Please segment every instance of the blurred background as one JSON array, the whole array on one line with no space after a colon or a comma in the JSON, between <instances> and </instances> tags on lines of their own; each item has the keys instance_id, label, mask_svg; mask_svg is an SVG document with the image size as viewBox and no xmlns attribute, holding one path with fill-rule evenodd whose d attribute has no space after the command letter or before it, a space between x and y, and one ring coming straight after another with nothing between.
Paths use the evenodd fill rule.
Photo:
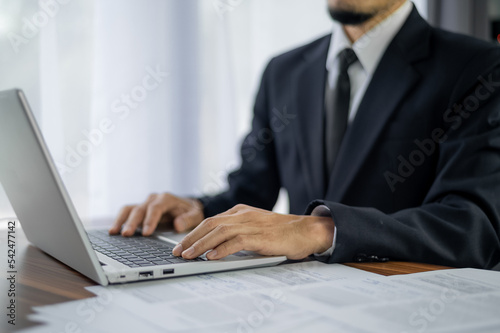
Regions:
<instances>
[{"instance_id":1,"label":"blurred background","mask_svg":"<svg viewBox=\"0 0 500 333\"><path fill-rule=\"evenodd\" d=\"M198 195L218 192L226 186L226 174L239 165L239 145L250 125L253 102L263 69L271 57L329 33L332 27L326 8L326 0L93 0L0 0L0 90L17 87L24 90L50 150L78 212L84 219L114 216L123 204L142 202L150 192L170 192L180 195ZM500 0L415 0L415 4L423 16L436 25L495 41L499 33ZM15 216L7 198L0 185L0 218ZM275 210L287 212L286 194L283 194Z\"/></svg>"}]
</instances>

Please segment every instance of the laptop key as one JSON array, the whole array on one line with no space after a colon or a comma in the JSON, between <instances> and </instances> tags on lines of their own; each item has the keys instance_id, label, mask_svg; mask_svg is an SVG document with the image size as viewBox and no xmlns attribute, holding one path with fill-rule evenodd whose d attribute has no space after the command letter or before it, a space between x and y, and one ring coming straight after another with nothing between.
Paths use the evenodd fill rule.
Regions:
<instances>
[{"instance_id":1,"label":"laptop key","mask_svg":"<svg viewBox=\"0 0 500 333\"><path fill-rule=\"evenodd\" d=\"M135 263L141 267L148 266L155 266L155 264L151 263Z\"/></svg>"},{"instance_id":2,"label":"laptop key","mask_svg":"<svg viewBox=\"0 0 500 333\"><path fill-rule=\"evenodd\" d=\"M162 254L158 255L159 258L168 259L172 259L177 258L177 257L171 254Z\"/></svg>"},{"instance_id":3,"label":"laptop key","mask_svg":"<svg viewBox=\"0 0 500 333\"><path fill-rule=\"evenodd\" d=\"M128 259L130 260L128 261L135 262L142 262L147 261L142 258L138 257L135 258Z\"/></svg>"},{"instance_id":4,"label":"laptop key","mask_svg":"<svg viewBox=\"0 0 500 333\"><path fill-rule=\"evenodd\" d=\"M157 261L153 263L156 265L166 265L173 264L169 261L165 260L161 261Z\"/></svg>"},{"instance_id":5,"label":"laptop key","mask_svg":"<svg viewBox=\"0 0 500 333\"><path fill-rule=\"evenodd\" d=\"M129 254L130 253L137 255L146 255L147 253L141 250L129 250Z\"/></svg>"},{"instance_id":6,"label":"laptop key","mask_svg":"<svg viewBox=\"0 0 500 333\"><path fill-rule=\"evenodd\" d=\"M134 264L139 264L139 265L141 264L148 263L150 264L151 262L143 259L138 261L134 260L133 261L131 260L129 261L136 263Z\"/></svg>"},{"instance_id":7,"label":"laptop key","mask_svg":"<svg viewBox=\"0 0 500 333\"><path fill-rule=\"evenodd\" d=\"M186 263L186 261L187 260L178 258L175 258L167 260L172 263Z\"/></svg>"},{"instance_id":8,"label":"laptop key","mask_svg":"<svg viewBox=\"0 0 500 333\"><path fill-rule=\"evenodd\" d=\"M148 259L147 260L158 258L156 256L152 255L147 255L143 256L140 256L144 259Z\"/></svg>"},{"instance_id":9,"label":"laptop key","mask_svg":"<svg viewBox=\"0 0 500 333\"><path fill-rule=\"evenodd\" d=\"M150 261L154 263L165 261L167 260L160 258L155 258L153 259L147 259Z\"/></svg>"},{"instance_id":10,"label":"laptop key","mask_svg":"<svg viewBox=\"0 0 500 333\"><path fill-rule=\"evenodd\" d=\"M121 256L122 258L129 259L133 259L138 257L132 254L128 254L126 255Z\"/></svg>"}]
</instances>

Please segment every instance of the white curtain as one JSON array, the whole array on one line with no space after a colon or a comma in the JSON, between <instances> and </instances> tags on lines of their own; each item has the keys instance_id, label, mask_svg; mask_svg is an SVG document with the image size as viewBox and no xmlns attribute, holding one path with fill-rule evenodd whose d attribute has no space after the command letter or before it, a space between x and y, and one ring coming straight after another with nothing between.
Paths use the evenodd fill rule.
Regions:
<instances>
[{"instance_id":1,"label":"white curtain","mask_svg":"<svg viewBox=\"0 0 500 333\"><path fill-rule=\"evenodd\" d=\"M149 193L168 191L182 195L216 192L225 187L225 174L239 164L238 146L250 123L252 106L262 70L270 57L327 33L331 28L324 0L146 0L142 1L106 0L29 0L21 1L1 0L0 5L0 67L0 89L19 87L25 91L53 156L60 169L66 186L81 216L92 217L113 216L123 204L143 201ZM4 193L0 188L0 218L14 214Z\"/></svg>"},{"instance_id":2,"label":"white curtain","mask_svg":"<svg viewBox=\"0 0 500 333\"><path fill-rule=\"evenodd\" d=\"M329 32L332 26L326 10L326 0L98 0L26 0L22 1L0 0L0 90L18 87L25 91L53 156L80 215L85 218L113 217L121 205L143 201L149 193L168 191L181 195L194 195L216 192L224 188L226 174L239 164L238 146L250 124L253 101L264 66L271 57ZM0 218L15 215L0 186ZM282 196L278 210L286 212L286 201Z\"/></svg>"}]
</instances>

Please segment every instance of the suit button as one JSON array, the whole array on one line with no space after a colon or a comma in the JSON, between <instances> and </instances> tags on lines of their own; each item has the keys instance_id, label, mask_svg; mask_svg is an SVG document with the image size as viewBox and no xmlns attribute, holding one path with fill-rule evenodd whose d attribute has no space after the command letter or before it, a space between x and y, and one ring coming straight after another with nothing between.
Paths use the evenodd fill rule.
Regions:
<instances>
[{"instance_id":1,"label":"suit button","mask_svg":"<svg viewBox=\"0 0 500 333\"><path fill-rule=\"evenodd\" d=\"M361 254L357 254L354 258L354 262L385 262L389 261L389 258L385 257L381 257L380 259L377 255L367 255L363 253L359 253Z\"/></svg>"},{"instance_id":2,"label":"suit button","mask_svg":"<svg viewBox=\"0 0 500 333\"><path fill-rule=\"evenodd\" d=\"M354 262L366 262L367 260L367 255L363 253L362 253L355 255L353 259Z\"/></svg>"}]
</instances>

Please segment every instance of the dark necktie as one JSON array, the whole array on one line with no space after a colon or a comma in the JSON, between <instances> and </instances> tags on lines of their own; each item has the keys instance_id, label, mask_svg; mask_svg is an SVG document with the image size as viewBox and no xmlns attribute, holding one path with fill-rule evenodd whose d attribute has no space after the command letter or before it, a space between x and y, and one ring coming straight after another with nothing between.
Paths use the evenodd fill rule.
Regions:
<instances>
[{"instance_id":1,"label":"dark necktie","mask_svg":"<svg viewBox=\"0 0 500 333\"><path fill-rule=\"evenodd\" d=\"M325 107L326 111L325 128L325 167L326 179L328 180L333 169L340 146L347 127L350 103L351 87L348 72L348 67L358 60L355 53L352 49L348 48L340 52L338 57L339 63L339 71L336 86L333 92L330 88L327 80L326 88Z\"/></svg>"}]
</instances>

